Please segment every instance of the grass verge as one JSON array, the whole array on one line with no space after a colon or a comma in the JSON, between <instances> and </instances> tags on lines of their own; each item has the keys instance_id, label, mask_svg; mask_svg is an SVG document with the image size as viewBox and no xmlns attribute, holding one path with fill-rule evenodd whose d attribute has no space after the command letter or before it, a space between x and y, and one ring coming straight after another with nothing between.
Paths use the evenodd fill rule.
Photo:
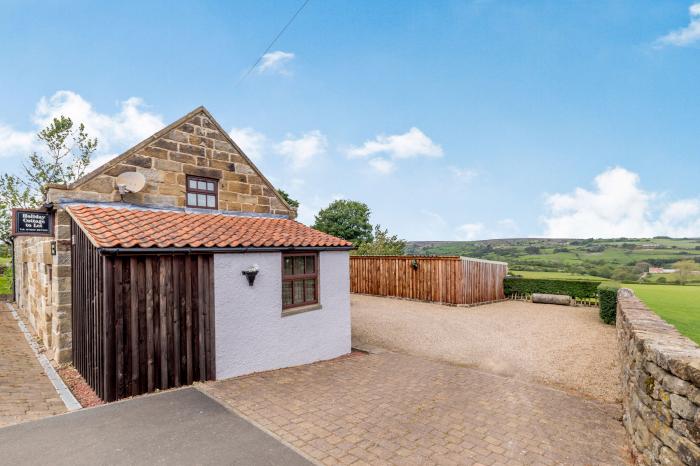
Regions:
<instances>
[{"instance_id":1,"label":"grass verge","mask_svg":"<svg viewBox=\"0 0 700 466\"><path fill-rule=\"evenodd\" d=\"M669 323L675 326L682 333L700 345L700 287L694 286L660 285L632 284L626 284L622 286L631 288L640 299L651 309Z\"/></svg>"}]
</instances>

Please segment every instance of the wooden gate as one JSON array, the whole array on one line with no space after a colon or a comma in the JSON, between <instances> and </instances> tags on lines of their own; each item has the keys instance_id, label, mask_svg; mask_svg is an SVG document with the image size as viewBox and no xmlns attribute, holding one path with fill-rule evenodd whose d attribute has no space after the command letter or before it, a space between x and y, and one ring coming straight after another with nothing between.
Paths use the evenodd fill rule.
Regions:
<instances>
[{"instance_id":1,"label":"wooden gate","mask_svg":"<svg viewBox=\"0 0 700 466\"><path fill-rule=\"evenodd\" d=\"M215 369L213 256L181 254L139 254L135 251L124 255L102 255L93 247L77 225L73 225L76 240L73 249L73 356L75 366L100 397L107 401L215 378Z\"/></svg>"}]
</instances>

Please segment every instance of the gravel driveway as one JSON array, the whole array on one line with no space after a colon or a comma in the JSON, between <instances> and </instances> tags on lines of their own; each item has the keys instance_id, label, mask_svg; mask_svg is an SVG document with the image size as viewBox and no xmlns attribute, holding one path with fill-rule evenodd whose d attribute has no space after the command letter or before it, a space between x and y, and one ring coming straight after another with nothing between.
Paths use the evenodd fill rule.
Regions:
<instances>
[{"instance_id":1,"label":"gravel driveway","mask_svg":"<svg viewBox=\"0 0 700 466\"><path fill-rule=\"evenodd\" d=\"M598 317L597 308L559 306L510 301L467 308L379 297L351 295L353 344L372 345L447 361L504 375L544 383L591 398L608 402L617 402L621 400L615 326L604 325Z\"/></svg>"}]
</instances>

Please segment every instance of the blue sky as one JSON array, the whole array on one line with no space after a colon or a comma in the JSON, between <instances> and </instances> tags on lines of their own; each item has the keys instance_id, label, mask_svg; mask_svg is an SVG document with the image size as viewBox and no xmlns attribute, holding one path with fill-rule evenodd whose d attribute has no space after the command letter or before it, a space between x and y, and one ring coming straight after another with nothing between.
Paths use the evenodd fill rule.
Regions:
<instances>
[{"instance_id":1,"label":"blue sky","mask_svg":"<svg viewBox=\"0 0 700 466\"><path fill-rule=\"evenodd\" d=\"M444 240L534 236L598 237L655 235L700 236L700 91L700 7L691 1L527 2L486 0L429 2L311 1L254 72L236 84L302 2L296 1L230 2L47 2L3 1L0 26L0 161L4 171L18 172L22 154L34 147L31 135L51 116L62 112L84 122L102 141L99 161L125 149L199 105L205 105L274 183L301 201L300 220L311 223L317 210L339 197L365 201L373 211L372 220L409 240Z\"/></svg>"}]
</instances>

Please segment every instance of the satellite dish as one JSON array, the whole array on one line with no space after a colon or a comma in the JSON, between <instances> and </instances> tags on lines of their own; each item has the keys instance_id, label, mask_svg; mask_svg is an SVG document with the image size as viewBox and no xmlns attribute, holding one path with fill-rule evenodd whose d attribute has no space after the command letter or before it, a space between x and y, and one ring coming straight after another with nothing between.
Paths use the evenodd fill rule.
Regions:
<instances>
[{"instance_id":1,"label":"satellite dish","mask_svg":"<svg viewBox=\"0 0 700 466\"><path fill-rule=\"evenodd\" d=\"M124 194L129 192L134 193L141 191L145 187L146 180L143 174L136 172L126 172L121 174L117 177L116 182L120 194Z\"/></svg>"}]
</instances>

